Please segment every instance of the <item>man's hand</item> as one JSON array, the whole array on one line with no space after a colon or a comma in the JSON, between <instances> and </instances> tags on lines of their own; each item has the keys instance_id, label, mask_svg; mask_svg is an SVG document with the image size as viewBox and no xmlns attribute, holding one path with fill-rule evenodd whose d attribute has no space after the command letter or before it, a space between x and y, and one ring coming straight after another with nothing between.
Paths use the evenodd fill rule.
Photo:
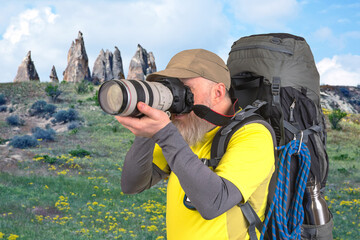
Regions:
<instances>
[{"instance_id":1,"label":"man's hand","mask_svg":"<svg viewBox=\"0 0 360 240\"><path fill-rule=\"evenodd\" d=\"M170 119L166 113L160 110L153 108L142 102L139 102L137 105L138 110L146 116L139 118L114 116L119 122L121 124L126 128L130 130L134 135L139 136L146 137L150 138L169 123L170 123Z\"/></svg>"}]
</instances>

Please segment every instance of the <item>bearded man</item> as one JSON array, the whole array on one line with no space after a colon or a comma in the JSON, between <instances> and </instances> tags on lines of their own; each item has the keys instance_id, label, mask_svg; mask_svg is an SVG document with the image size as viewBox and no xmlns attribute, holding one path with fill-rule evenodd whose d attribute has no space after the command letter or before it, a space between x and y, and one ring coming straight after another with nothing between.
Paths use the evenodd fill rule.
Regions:
<instances>
[{"instance_id":1,"label":"bearded man","mask_svg":"<svg viewBox=\"0 0 360 240\"><path fill-rule=\"evenodd\" d=\"M139 102L136 107L144 116L140 118L116 116L116 119L136 136L133 144L126 156L124 163L121 182L123 192L129 194L140 193L168 176L166 221L167 227L167 239L171 240L176 239L249 239L247 222L237 204L248 200L262 221L263 220L266 206L268 185L274 169L274 149L271 135L266 127L258 123L251 123L240 128L231 138L225 153L215 170L204 165L201 159L209 159L212 141L218 129L220 128L198 117L192 112L185 114L173 114L170 120L166 113ZM194 104L204 105L216 112L223 115L234 115L233 104L228 92L230 85L230 76L228 68L220 57L213 53L203 49L192 49L183 51L175 55L168 64L165 70L151 74L147 77L147 81L160 80L167 77L178 78L192 91L194 98Z\"/></svg>"}]
</instances>

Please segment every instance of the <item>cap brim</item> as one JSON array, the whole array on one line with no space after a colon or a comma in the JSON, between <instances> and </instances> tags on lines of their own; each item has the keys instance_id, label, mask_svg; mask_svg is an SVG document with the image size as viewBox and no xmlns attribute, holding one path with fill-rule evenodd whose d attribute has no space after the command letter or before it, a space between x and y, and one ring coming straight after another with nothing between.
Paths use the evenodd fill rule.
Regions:
<instances>
[{"instance_id":1,"label":"cap brim","mask_svg":"<svg viewBox=\"0 0 360 240\"><path fill-rule=\"evenodd\" d=\"M157 72L151 74L147 76L146 80L149 81L155 81L165 77L180 78L190 78L199 77L200 75L194 72L184 69L177 69L171 68L173 69L167 69Z\"/></svg>"}]
</instances>

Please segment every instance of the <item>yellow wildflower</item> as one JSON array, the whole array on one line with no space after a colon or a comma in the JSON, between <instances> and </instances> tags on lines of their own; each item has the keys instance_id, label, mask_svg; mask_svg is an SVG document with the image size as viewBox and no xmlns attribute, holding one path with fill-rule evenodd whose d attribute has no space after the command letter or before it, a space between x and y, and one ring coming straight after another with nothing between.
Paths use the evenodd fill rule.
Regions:
<instances>
[{"instance_id":1,"label":"yellow wildflower","mask_svg":"<svg viewBox=\"0 0 360 240\"><path fill-rule=\"evenodd\" d=\"M10 237L9 235L8 240L16 240L19 236L15 234L10 234Z\"/></svg>"}]
</instances>

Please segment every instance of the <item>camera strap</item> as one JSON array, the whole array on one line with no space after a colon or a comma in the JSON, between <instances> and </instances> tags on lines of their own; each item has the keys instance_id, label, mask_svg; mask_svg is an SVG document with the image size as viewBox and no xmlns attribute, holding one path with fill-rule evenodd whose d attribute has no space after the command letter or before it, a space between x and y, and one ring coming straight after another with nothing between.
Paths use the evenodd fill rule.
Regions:
<instances>
[{"instance_id":1,"label":"camera strap","mask_svg":"<svg viewBox=\"0 0 360 240\"><path fill-rule=\"evenodd\" d=\"M221 114L215 111L204 105L194 105L192 110L193 110L196 115L201 118L217 126L223 126L228 124L232 119L234 115L227 115ZM233 112L235 112L236 101L233 105Z\"/></svg>"}]
</instances>

